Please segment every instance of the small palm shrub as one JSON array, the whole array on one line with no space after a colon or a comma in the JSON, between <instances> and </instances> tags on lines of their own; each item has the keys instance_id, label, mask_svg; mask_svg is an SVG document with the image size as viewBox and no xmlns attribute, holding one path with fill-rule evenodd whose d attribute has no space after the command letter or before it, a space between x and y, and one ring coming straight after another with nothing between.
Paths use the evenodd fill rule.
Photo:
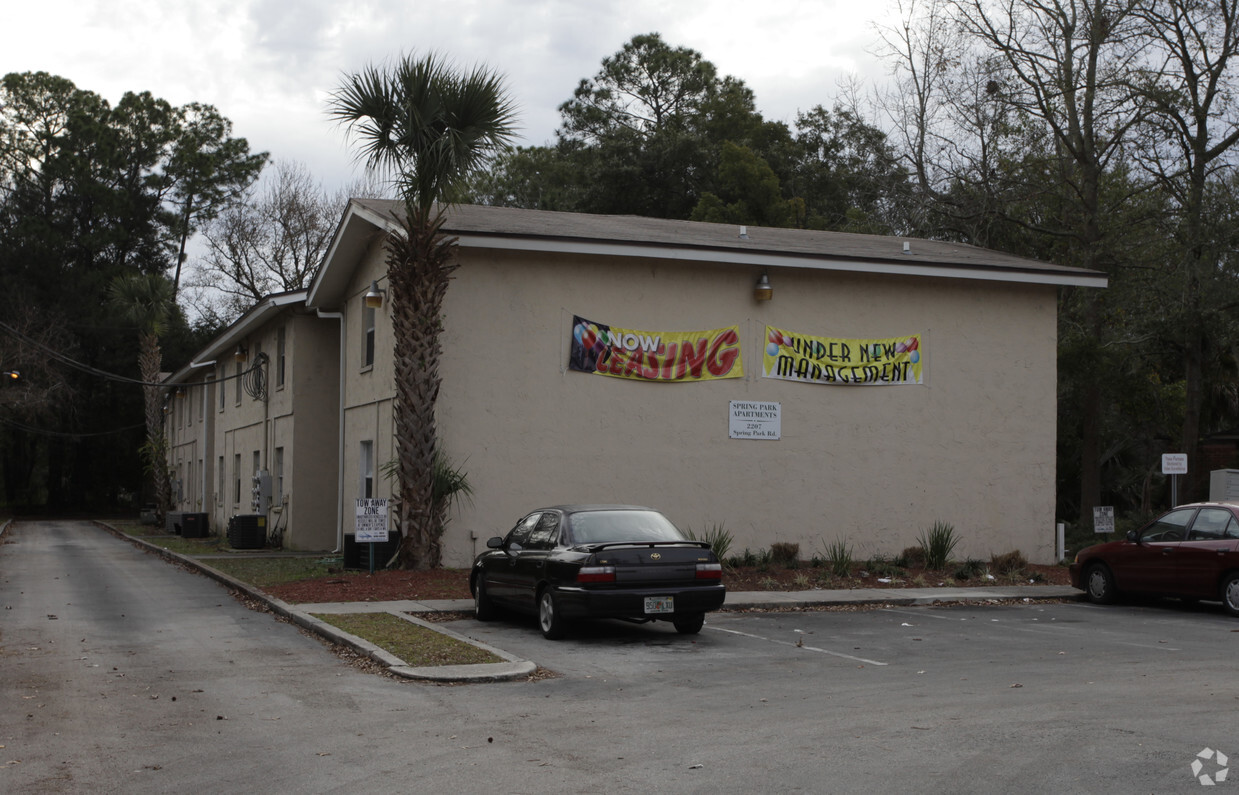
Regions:
<instances>
[{"instance_id":1,"label":"small palm shrub","mask_svg":"<svg viewBox=\"0 0 1239 795\"><path fill-rule=\"evenodd\" d=\"M939 570L945 568L951 554L959 542L952 525L936 520L930 529L921 533L918 542L925 555L925 565L926 569Z\"/></svg>"},{"instance_id":2,"label":"small palm shrub","mask_svg":"<svg viewBox=\"0 0 1239 795\"><path fill-rule=\"evenodd\" d=\"M852 547L840 538L824 546L824 559L828 564L832 574L837 577L848 577L854 564Z\"/></svg>"},{"instance_id":3,"label":"small palm shrub","mask_svg":"<svg viewBox=\"0 0 1239 795\"><path fill-rule=\"evenodd\" d=\"M690 540L707 542L720 561L728 561L727 555L734 540L731 532L727 530L721 522L713 525L698 536L691 528L685 528L685 534Z\"/></svg>"}]
</instances>

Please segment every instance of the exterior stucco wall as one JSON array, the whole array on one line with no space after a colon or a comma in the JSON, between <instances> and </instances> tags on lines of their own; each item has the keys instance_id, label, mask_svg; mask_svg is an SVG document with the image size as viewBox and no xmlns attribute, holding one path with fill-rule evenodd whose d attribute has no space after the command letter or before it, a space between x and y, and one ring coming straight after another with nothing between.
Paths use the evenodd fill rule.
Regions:
<instances>
[{"instance_id":1,"label":"exterior stucco wall","mask_svg":"<svg viewBox=\"0 0 1239 795\"><path fill-rule=\"evenodd\" d=\"M1056 288L980 281L771 268L774 300L757 304L751 294L759 269L632 258L600 258L466 249L446 300L438 414L439 434L449 458L468 472L475 496L454 514L445 539L445 564L463 566L489 535L504 533L523 512L541 505L571 502L647 503L666 512L678 525L700 531L720 523L735 535L734 550L767 548L773 541L798 542L805 558L839 538L852 545L856 557L898 553L936 520L952 523L961 540L957 557L983 557L1017 548L1037 563L1053 560ZM740 325L745 378L688 384L641 383L566 370L573 314L611 325L653 331L689 331ZM760 377L766 323L809 335L878 338L920 333L925 338L925 385L852 387L806 385ZM347 302L345 490L355 489L359 440L374 437L380 464L390 458L391 330L386 309L378 314L375 368L360 369L360 295L383 272L381 252L373 246L356 271ZM780 402L783 439L773 442L728 439L728 404L732 399ZM377 478L376 496L387 496L388 484ZM345 528L352 527L347 498Z\"/></svg>"},{"instance_id":2,"label":"exterior stucco wall","mask_svg":"<svg viewBox=\"0 0 1239 795\"><path fill-rule=\"evenodd\" d=\"M275 426L275 446L284 448L285 485L282 497L287 515L279 520L285 529L284 544L292 549L329 550L336 547L339 419L339 321L323 320L311 316L297 315L287 323L288 371L285 392L291 401L292 410L279 418Z\"/></svg>"}]
</instances>

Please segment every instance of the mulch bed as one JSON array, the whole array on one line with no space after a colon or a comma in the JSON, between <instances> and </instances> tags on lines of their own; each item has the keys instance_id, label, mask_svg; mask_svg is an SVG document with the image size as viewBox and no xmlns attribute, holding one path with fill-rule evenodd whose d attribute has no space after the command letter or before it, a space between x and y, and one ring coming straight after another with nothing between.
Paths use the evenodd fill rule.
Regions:
<instances>
[{"instance_id":1,"label":"mulch bed","mask_svg":"<svg viewBox=\"0 0 1239 795\"><path fill-rule=\"evenodd\" d=\"M1067 568L1060 566L1028 565L1021 576L1001 576L991 580L983 576L957 581L950 571L931 571L911 569L902 574L880 576L857 568L846 578L832 577L828 569L801 565L795 568L780 566L735 568L724 571L724 582L730 591L788 591L820 589L893 588L910 587L980 587L998 585L1043 584L1070 585ZM468 569L438 569L429 571L408 571L386 570L370 574L364 571L347 571L325 577L267 587L265 592L290 603L451 599L469 599Z\"/></svg>"}]
</instances>

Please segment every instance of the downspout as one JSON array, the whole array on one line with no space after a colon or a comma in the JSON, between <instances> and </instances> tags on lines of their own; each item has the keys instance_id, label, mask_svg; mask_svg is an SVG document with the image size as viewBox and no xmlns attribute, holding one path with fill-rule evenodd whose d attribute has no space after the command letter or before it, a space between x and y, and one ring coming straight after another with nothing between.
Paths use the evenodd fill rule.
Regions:
<instances>
[{"instance_id":1,"label":"downspout","mask_svg":"<svg viewBox=\"0 0 1239 795\"><path fill-rule=\"evenodd\" d=\"M345 326L343 312L327 312L317 308L317 317L324 319L335 319L339 321L340 336L339 347L339 363L338 430L338 474L337 497L337 545L333 553L343 553L344 543L343 510L345 430L346 349Z\"/></svg>"},{"instance_id":2,"label":"downspout","mask_svg":"<svg viewBox=\"0 0 1239 795\"><path fill-rule=\"evenodd\" d=\"M210 410L210 404L208 400L208 381L203 381L202 399L201 446L203 463L201 467L200 476L201 483L199 492L202 502L201 507L205 508L209 506L208 514L213 513L213 504L209 502L206 491L207 475L208 468L214 465L207 455L207 430L208 422L211 417ZM192 369L216 365L216 359L202 362L192 361L189 366Z\"/></svg>"}]
</instances>

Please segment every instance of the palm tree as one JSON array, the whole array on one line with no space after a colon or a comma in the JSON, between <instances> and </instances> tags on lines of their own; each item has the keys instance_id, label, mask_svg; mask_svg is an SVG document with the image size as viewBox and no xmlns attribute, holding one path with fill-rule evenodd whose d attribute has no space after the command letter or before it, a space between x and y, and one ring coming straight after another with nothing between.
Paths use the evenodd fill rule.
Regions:
<instances>
[{"instance_id":1,"label":"palm tree","mask_svg":"<svg viewBox=\"0 0 1239 795\"><path fill-rule=\"evenodd\" d=\"M437 443L435 409L441 381L439 371L442 304L456 261L457 239L442 233L446 210L457 200L466 178L511 141L516 111L499 74L482 65L461 73L433 54L419 59L406 55L390 67L370 66L347 78L329 100L329 113L361 142L359 157L372 172L391 176L404 203L404 215L394 214L394 228L385 238L394 340L395 424L398 483L396 522L404 534L397 561L404 568L433 568L441 562L442 511L435 509L433 477Z\"/></svg>"},{"instance_id":2,"label":"palm tree","mask_svg":"<svg viewBox=\"0 0 1239 795\"><path fill-rule=\"evenodd\" d=\"M162 359L159 338L165 331L175 309L173 283L162 275L137 273L116 277L109 289L109 302L122 321L137 328L139 335L139 370L143 385L147 439L143 452L147 467L154 479L157 519L161 525L171 502L171 488L166 459L167 442L163 430L160 378Z\"/></svg>"}]
</instances>

